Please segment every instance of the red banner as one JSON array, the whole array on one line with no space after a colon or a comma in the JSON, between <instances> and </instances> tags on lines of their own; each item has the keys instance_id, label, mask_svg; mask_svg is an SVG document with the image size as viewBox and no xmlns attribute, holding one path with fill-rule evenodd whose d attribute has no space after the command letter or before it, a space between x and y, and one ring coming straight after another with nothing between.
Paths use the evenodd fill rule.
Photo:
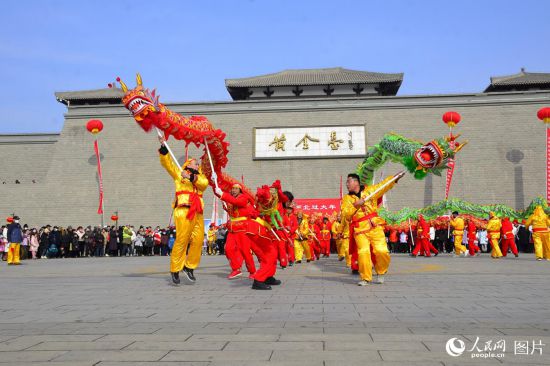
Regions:
<instances>
[{"instance_id":1,"label":"red banner","mask_svg":"<svg viewBox=\"0 0 550 366\"><path fill-rule=\"evenodd\" d=\"M98 143L97 138L94 142L94 150L96 155L97 161L98 172L99 188L99 203L98 214L103 214L103 184L102 180L101 163L101 159L100 159Z\"/></svg>"},{"instance_id":2,"label":"red banner","mask_svg":"<svg viewBox=\"0 0 550 366\"><path fill-rule=\"evenodd\" d=\"M447 163L448 168L446 178L445 199L448 199L451 184L455 166L455 163L454 159L449 159L448 164ZM455 142L451 140L449 144L452 149L456 148L455 147Z\"/></svg>"},{"instance_id":3,"label":"red banner","mask_svg":"<svg viewBox=\"0 0 550 366\"><path fill-rule=\"evenodd\" d=\"M547 140L546 143L546 161L547 165L546 170L546 194L547 202L550 202L550 128L547 128L546 135Z\"/></svg>"},{"instance_id":4,"label":"red banner","mask_svg":"<svg viewBox=\"0 0 550 366\"><path fill-rule=\"evenodd\" d=\"M296 210L301 211L307 214L315 213L319 212L327 215L331 215L335 212L340 212L340 199L336 198L321 198L319 199L295 199L294 201Z\"/></svg>"}]
</instances>

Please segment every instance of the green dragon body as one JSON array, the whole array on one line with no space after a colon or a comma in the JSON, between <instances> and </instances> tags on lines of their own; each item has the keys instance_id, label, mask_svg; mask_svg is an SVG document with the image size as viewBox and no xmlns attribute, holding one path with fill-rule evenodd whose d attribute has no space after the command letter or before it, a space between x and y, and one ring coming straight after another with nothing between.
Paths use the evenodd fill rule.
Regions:
<instances>
[{"instance_id":1,"label":"green dragon body","mask_svg":"<svg viewBox=\"0 0 550 366\"><path fill-rule=\"evenodd\" d=\"M403 137L394 133L389 133L384 135L378 144L368 148L364 161L359 165L356 172L360 177L362 184L373 184L374 172L389 161L402 164L406 167L409 172L417 179L423 179L429 172L440 176L442 171L447 168L447 164L466 143L460 144L456 141L457 136L452 136L433 140L425 144L421 142Z\"/></svg>"}]
</instances>

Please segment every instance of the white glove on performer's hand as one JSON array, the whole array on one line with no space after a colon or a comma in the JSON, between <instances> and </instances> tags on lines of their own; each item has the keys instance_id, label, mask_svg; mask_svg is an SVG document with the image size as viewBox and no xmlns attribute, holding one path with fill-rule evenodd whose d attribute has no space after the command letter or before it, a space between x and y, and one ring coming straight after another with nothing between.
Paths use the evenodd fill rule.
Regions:
<instances>
[{"instance_id":1,"label":"white glove on performer's hand","mask_svg":"<svg viewBox=\"0 0 550 366\"><path fill-rule=\"evenodd\" d=\"M215 191L216 195L221 196L223 195L223 192L221 188L217 187L216 186Z\"/></svg>"}]
</instances>

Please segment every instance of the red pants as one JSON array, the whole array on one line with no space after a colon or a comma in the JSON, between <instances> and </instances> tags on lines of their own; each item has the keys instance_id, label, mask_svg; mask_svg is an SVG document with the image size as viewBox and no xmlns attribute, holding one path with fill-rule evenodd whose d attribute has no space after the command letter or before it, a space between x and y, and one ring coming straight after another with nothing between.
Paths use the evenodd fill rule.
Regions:
<instances>
[{"instance_id":1,"label":"red pants","mask_svg":"<svg viewBox=\"0 0 550 366\"><path fill-rule=\"evenodd\" d=\"M294 239L290 238L289 238L286 242L287 247L288 261L294 263L295 261L294 241Z\"/></svg>"},{"instance_id":2,"label":"red pants","mask_svg":"<svg viewBox=\"0 0 550 366\"><path fill-rule=\"evenodd\" d=\"M315 240L309 240L308 243L310 247L310 251L312 256L311 260L317 259L317 261L320 257L321 251L321 247L319 243Z\"/></svg>"},{"instance_id":3,"label":"red pants","mask_svg":"<svg viewBox=\"0 0 550 366\"><path fill-rule=\"evenodd\" d=\"M330 239L326 239L328 240L321 240L321 247L322 245L321 253L326 256L329 256L330 252Z\"/></svg>"},{"instance_id":4,"label":"red pants","mask_svg":"<svg viewBox=\"0 0 550 366\"><path fill-rule=\"evenodd\" d=\"M505 258L507 255L509 247L514 255L518 255L518 250L516 246L514 238L513 237L509 239L502 239L501 245L502 247L502 254Z\"/></svg>"},{"instance_id":5,"label":"red pants","mask_svg":"<svg viewBox=\"0 0 550 366\"><path fill-rule=\"evenodd\" d=\"M468 248L470 256L474 256L477 252L480 252L480 248L475 244L475 238L474 240L473 238L468 240Z\"/></svg>"},{"instance_id":6,"label":"red pants","mask_svg":"<svg viewBox=\"0 0 550 366\"><path fill-rule=\"evenodd\" d=\"M255 237L252 242L252 250L256 255L260 263L260 268L255 272L254 279L258 281L263 282L269 277L273 277L276 271L277 261L277 249L275 241L263 238Z\"/></svg>"},{"instance_id":7,"label":"red pants","mask_svg":"<svg viewBox=\"0 0 550 366\"><path fill-rule=\"evenodd\" d=\"M419 251L423 256L425 253L425 247L423 244L422 240L418 239L415 242L415 246L412 252L412 255L416 256L419 255Z\"/></svg>"},{"instance_id":8,"label":"red pants","mask_svg":"<svg viewBox=\"0 0 550 366\"><path fill-rule=\"evenodd\" d=\"M243 232L228 232L225 248L225 254L233 271L241 269L244 259L248 272L252 274L256 272L255 264L251 252L252 243L248 235Z\"/></svg>"}]
</instances>

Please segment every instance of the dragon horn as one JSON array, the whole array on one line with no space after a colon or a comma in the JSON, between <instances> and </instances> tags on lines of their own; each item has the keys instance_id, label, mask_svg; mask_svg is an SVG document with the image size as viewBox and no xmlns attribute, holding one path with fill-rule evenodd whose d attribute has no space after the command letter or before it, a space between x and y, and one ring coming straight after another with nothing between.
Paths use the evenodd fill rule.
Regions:
<instances>
[{"instance_id":1,"label":"dragon horn","mask_svg":"<svg viewBox=\"0 0 550 366\"><path fill-rule=\"evenodd\" d=\"M461 144L460 144L456 147L454 151L455 153L455 154L459 152L468 142L468 140L466 140L466 141Z\"/></svg>"},{"instance_id":2,"label":"dragon horn","mask_svg":"<svg viewBox=\"0 0 550 366\"><path fill-rule=\"evenodd\" d=\"M142 86L142 79L140 74L138 72L136 75L136 81L138 86Z\"/></svg>"},{"instance_id":3,"label":"dragon horn","mask_svg":"<svg viewBox=\"0 0 550 366\"><path fill-rule=\"evenodd\" d=\"M121 77L117 77L117 82L119 82L124 93L125 93L129 90L128 89L126 85L120 78Z\"/></svg>"}]
</instances>

